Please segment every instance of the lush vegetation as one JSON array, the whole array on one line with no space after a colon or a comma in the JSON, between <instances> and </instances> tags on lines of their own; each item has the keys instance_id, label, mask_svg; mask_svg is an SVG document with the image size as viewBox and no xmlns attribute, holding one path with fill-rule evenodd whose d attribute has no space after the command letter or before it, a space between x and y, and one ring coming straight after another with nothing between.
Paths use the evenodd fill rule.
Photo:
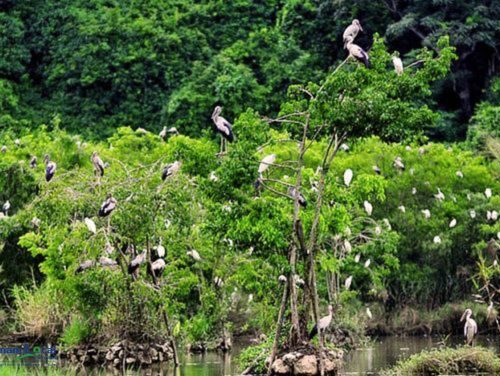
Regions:
<instances>
[{"instance_id":1,"label":"lush vegetation","mask_svg":"<svg viewBox=\"0 0 500 376\"><path fill-rule=\"evenodd\" d=\"M491 350L479 347L472 349L469 347L460 347L455 349L449 348L424 352L412 356L407 360L401 361L393 368L382 373L384 375L428 375L451 374L496 374L500 372L500 358Z\"/></svg>"},{"instance_id":2,"label":"lush vegetation","mask_svg":"<svg viewBox=\"0 0 500 376\"><path fill-rule=\"evenodd\" d=\"M497 307L500 269L496 264L500 238L500 176L499 79L489 79L496 74L497 6L479 2L408 2L397 10L397 2L345 1L294 1L168 2L153 0L127 3L110 1L37 1L1 3L0 38L3 48L0 64L0 204L11 203L0 220L0 279L4 303L0 316L4 329L47 338L58 337L67 346L98 340L106 342L119 338L153 338L169 334L193 342L214 340L226 333L273 332L284 290L293 285L291 297L305 302L299 313L306 328L317 294L320 313L331 303L336 306L335 324L360 333L390 325L388 332L409 326L408 312L423 312L419 323L413 318L412 325L434 325L444 332L457 330L440 321L444 316L452 320L471 302L449 305L477 294L474 310L482 327L495 328L496 310L484 313L490 301ZM366 28L358 43L370 48L371 70L347 59L339 38L343 30L355 15ZM210 118L215 104L224 105L224 116L233 121L236 138L225 155L218 155ZM136 280L127 273L128 263L144 249L153 257L159 246L166 247L164 274L157 282L143 266ZM85 261L97 262L102 255L118 261L114 268L92 267L79 274L78 267ZM96 214L109 193L118 201L117 208L107 219ZM58 166L54 179L46 183L43 157L47 153ZM103 178L96 177L90 157L95 150L107 165ZM399 50L407 67L402 75L395 74L391 60L394 48ZM162 182L162 167L177 160L182 163L180 171ZM275 153L276 161L260 179L257 173L261 159ZM297 187L309 204L301 209L288 187ZM176 126L180 133L163 138L156 135L162 127ZM279 275L303 277L303 285L289 278L287 288L279 282ZM303 233L312 235L307 248L302 245L298 222ZM36 155L39 164L32 168L29 160ZM366 309L374 315L371 324Z\"/></svg>"}]
</instances>

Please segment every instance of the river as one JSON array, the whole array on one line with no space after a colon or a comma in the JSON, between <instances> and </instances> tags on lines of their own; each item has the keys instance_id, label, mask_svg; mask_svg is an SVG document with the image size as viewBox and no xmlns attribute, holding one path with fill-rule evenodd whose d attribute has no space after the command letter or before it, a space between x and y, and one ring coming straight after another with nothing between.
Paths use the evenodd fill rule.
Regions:
<instances>
[{"instance_id":1,"label":"river","mask_svg":"<svg viewBox=\"0 0 500 376\"><path fill-rule=\"evenodd\" d=\"M344 375L376 375L379 370L392 366L399 360L404 359L415 353L425 349L438 348L442 339L438 337L381 337L370 342L367 347L351 351L345 356ZM242 347L236 347L231 354L223 354L212 352L201 354L187 354L181 355L181 366L174 370L172 366L154 367L148 370L130 371L125 374L130 375L193 376L231 376L239 374L236 358ZM500 337L494 337L478 336L477 344L499 351L500 347ZM87 368L81 374L102 376L123 374L118 370L97 368ZM453 346L464 343L462 337L452 337L447 340L447 346Z\"/></svg>"}]
</instances>

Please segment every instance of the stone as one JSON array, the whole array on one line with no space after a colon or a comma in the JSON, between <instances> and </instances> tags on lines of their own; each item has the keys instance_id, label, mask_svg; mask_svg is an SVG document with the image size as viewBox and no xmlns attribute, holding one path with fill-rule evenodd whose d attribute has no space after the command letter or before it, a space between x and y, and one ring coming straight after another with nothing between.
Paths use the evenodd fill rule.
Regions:
<instances>
[{"instance_id":1,"label":"stone","mask_svg":"<svg viewBox=\"0 0 500 376\"><path fill-rule=\"evenodd\" d=\"M129 364L134 364L136 362L136 358L132 357L127 357L126 359L126 363Z\"/></svg>"},{"instance_id":2,"label":"stone","mask_svg":"<svg viewBox=\"0 0 500 376\"><path fill-rule=\"evenodd\" d=\"M111 350L107 352L105 358L107 359L105 360L112 361L114 359L114 355L112 351Z\"/></svg>"},{"instance_id":3,"label":"stone","mask_svg":"<svg viewBox=\"0 0 500 376\"><path fill-rule=\"evenodd\" d=\"M290 374L290 368L282 359L278 358L273 362L272 369L273 373L277 375L286 375Z\"/></svg>"},{"instance_id":4,"label":"stone","mask_svg":"<svg viewBox=\"0 0 500 376\"><path fill-rule=\"evenodd\" d=\"M299 376L314 376L318 373L317 360L316 355L305 355L294 364L294 375Z\"/></svg>"},{"instance_id":5,"label":"stone","mask_svg":"<svg viewBox=\"0 0 500 376\"><path fill-rule=\"evenodd\" d=\"M120 359L116 358L113 360L113 365L117 367L119 366L121 362Z\"/></svg>"}]
</instances>

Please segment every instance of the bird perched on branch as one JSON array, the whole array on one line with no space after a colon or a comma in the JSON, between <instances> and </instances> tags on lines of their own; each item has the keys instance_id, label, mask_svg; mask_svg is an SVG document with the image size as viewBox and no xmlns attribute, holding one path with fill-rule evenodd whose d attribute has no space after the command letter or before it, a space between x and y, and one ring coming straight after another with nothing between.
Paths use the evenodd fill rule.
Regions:
<instances>
[{"instance_id":1,"label":"bird perched on branch","mask_svg":"<svg viewBox=\"0 0 500 376\"><path fill-rule=\"evenodd\" d=\"M400 56L393 56L392 59L393 64L395 69L395 71L398 76L403 74L404 69L402 59L398 57Z\"/></svg>"},{"instance_id":2,"label":"bird perched on branch","mask_svg":"<svg viewBox=\"0 0 500 376\"><path fill-rule=\"evenodd\" d=\"M57 167L56 163L50 160L50 158L48 154L44 156L45 166L46 164L45 175L46 181L49 182L53 177L56 171Z\"/></svg>"},{"instance_id":3,"label":"bird perched on branch","mask_svg":"<svg viewBox=\"0 0 500 376\"><path fill-rule=\"evenodd\" d=\"M32 156L32 157L30 161L30 168L32 168L33 169L37 167L37 158L36 156Z\"/></svg>"},{"instance_id":4,"label":"bird perched on branch","mask_svg":"<svg viewBox=\"0 0 500 376\"><path fill-rule=\"evenodd\" d=\"M222 107L216 106L213 112L211 117L215 125L216 129L221 135L221 143L220 154L224 154L227 150L226 141L233 142L234 140L234 135L232 129L232 124L220 115L222 111Z\"/></svg>"},{"instance_id":5,"label":"bird perched on branch","mask_svg":"<svg viewBox=\"0 0 500 376\"><path fill-rule=\"evenodd\" d=\"M365 51L359 46L351 42L350 41L347 45L347 49L349 53L349 57L351 57L358 61L363 63L364 64L366 68L370 68L369 56L367 52Z\"/></svg>"},{"instance_id":6,"label":"bird perched on branch","mask_svg":"<svg viewBox=\"0 0 500 376\"><path fill-rule=\"evenodd\" d=\"M82 273L82 272L95 266L95 261L91 260L87 260L85 261L79 265L75 272L75 274L77 274Z\"/></svg>"},{"instance_id":7,"label":"bird perched on branch","mask_svg":"<svg viewBox=\"0 0 500 376\"><path fill-rule=\"evenodd\" d=\"M98 215L101 217L105 217L109 215L116 208L117 204L117 200L110 194L108 194L106 199L99 210Z\"/></svg>"},{"instance_id":8,"label":"bird perched on branch","mask_svg":"<svg viewBox=\"0 0 500 376\"><path fill-rule=\"evenodd\" d=\"M362 33L363 29L358 19L354 19L350 25L346 28L343 34L344 49L345 47L346 49L348 44L353 42L360 31L361 31Z\"/></svg>"},{"instance_id":9,"label":"bird perched on branch","mask_svg":"<svg viewBox=\"0 0 500 376\"><path fill-rule=\"evenodd\" d=\"M470 309L466 309L460 320L462 322L465 318L464 332L464 336L466 339L466 344L472 346L473 342L478 330L476 321L472 318L472 310Z\"/></svg>"},{"instance_id":10,"label":"bird perched on branch","mask_svg":"<svg viewBox=\"0 0 500 376\"><path fill-rule=\"evenodd\" d=\"M297 197L299 205L305 208L307 207L307 202L305 198L296 188L297 187L289 187L288 192L288 194L295 200Z\"/></svg>"},{"instance_id":11,"label":"bird perched on branch","mask_svg":"<svg viewBox=\"0 0 500 376\"><path fill-rule=\"evenodd\" d=\"M147 251L146 248L143 252L138 255L129 263L128 268L128 272L132 277L135 281L136 280L139 273L139 268L146 260Z\"/></svg>"},{"instance_id":12,"label":"bird perched on branch","mask_svg":"<svg viewBox=\"0 0 500 376\"><path fill-rule=\"evenodd\" d=\"M329 305L328 307L329 313L328 315L320 319L318 323L316 324L315 325L309 334L309 340L313 339L316 335L318 332L318 330L322 331L326 330L331 323L333 316L333 306Z\"/></svg>"},{"instance_id":13,"label":"bird perched on branch","mask_svg":"<svg viewBox=\"0 0 500 376\"><path fill-rule=\"evenodd\" d=\"M106 166L95 150L92 154L91 159L91 161L94 167L94 171L96 175L101 177L104 176L104 171Z\"/></svg>"},{"instance_id":14,"label":"bird perched on branch","mask_svg":"<svg viewBox=\"0 0 500 376\"><path fill-rule=\"evenodd\" d=\"M182 163L179 161L175 161L174 163L168 164L165 166L162 172L162 180L164 180L171 176L175 174L180 170Z\"/></svg>"},{"instance_id":15,"label":"bird perched on branch","mask_svg":"<svg viewBox=\"0 0 500 376\"><path fill-rule=\"evenodd\" d=\"M165 259L160 258L149 264L148 265L148 274L152 276L155 279L160 278L165 268L166 264L164 260Z\"/></svg>"},{"instance_id":16,"label":"bird perched on branch","mask_svg":"<svg viewBox=\"0 0 500 376\"><path fill-rule=\"evenodd\" d=\"M10 202L7 200L3 205L3 207L2 208L5 215L6 216L8 216L8 212L11 206Z\"/></svg>"}]
</instances>

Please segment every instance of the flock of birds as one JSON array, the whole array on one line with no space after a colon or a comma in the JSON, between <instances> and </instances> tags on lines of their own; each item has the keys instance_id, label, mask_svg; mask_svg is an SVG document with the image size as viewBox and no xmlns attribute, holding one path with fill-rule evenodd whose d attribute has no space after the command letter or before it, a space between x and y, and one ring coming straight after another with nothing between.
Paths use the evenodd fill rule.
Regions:
<instances>
[{"instance_id":1,"label":"flock of birds","mask_svg":"<svg viewBox=\"0 0 500 376\"><path fill-rule=\"evenodd\" d=\"M344 47L348 52L348 58L352 58L364 64L366 68L370 67L369 55L366 51L354 42L357 36L363 29L359 21L355 19L344 31L343 36ZM216 106L211 117L217 131L221 136L219 156L227 153L227 142L232 143L235 139L232 128L232 124L221 115L222 107ZM154 254L147 266L147 272L153 277L155 284L162 274L165 268L165 249L161 243L153 248ZM115 251L108 242L104 250L108 256L102 256L97 260L87 260L81 263L75 271L79 273L99 265L103 267L114 267L118 265L118 261L107 257ZM135 281L138 277L140 266L147 262L147 249L136 255L135 248L127 245L125 252L131 252L134 258L129 262L127 270ZM262 159L258 168L258 177L254 187L259 190L264 179L263 174L276 162L277 154L271 154ZM477 324L472 318L472 310L468 309L464 312L461 321L466 320L464 331L468 343L471 343L477 331ZM98 217L108 217L117 207L118 201L109 193L98 211ZM310 340L317 334L318 330L324 330L331 324L333 316L333 306L328 307L329 314L321 319L314 327L309 336ZM109 165L103 162L97 152L93 152L91 158L95 174L98 179L104 176L105 170ZM166 165L162 170L161 179L165 180L180 171L183 162L177 161ZM49 155L44 156L46 182L50 182L56 174L57 164L51 160ZM288 186L288 196L293 199L298 199L298 203L303 207L307 207L307 199L293 186ZM391 58L397 75L402 75L404 69L402 61L397 54ZM164 126L159 135L163 139L170 135L179 135L178 130L174 127L168 128ZM354 176L352 169L347 169L344 173L344 183L348 188ZM84 221L87 227L94 235L98 232L94 221L86 217ZM406 169L402 157L397 157L394 161L394 167L402 172ZM3 205L0 217L7 216L12 204L7 200ZM368 216L372 216L373 206L369 201L364 201L363 206ZM199 253L193 249L186 253L195 261L202 261ZM496 221L498 217L498 211L487 211L487 219ZM439 188L434 197L441 202L446 198ZM352 283L353 277L349 275L344 282L345 289L349 289ZM37 168L37 157L33 156L30 161L30 168ZM425 209L421 212L427 220L431 217L430 209ZM218 288L224 283L220 277L215 277L214 282ZM457 225L457 220L453 217L449 224L450 229ZM440 244L442 239L437 234L433 239L433 243ZM40 225L40 219L33 218L32 223L36 228ZM373 171L377 174L382 174L381 169L377 166L373 166ZM488 199L492 196L491 188L487 188L485 194ZM294 283L300 284L304 282L297 275ZM407 212L406 208L402 205L397 208L403 213ZM346 144L342 144L340 148L345 151L350 150ZM469 211L471 218L475 218L477 213L473 210ZM278 281L286 282L287 278L281 274ZM7 152L7 148L4 144L0 150L3 154ZM215 174L211 173L210 180L214 181L218 179ZM463 173L457 170L456 176L463 179ZM346 250L352 249L348 240L345 245ZM372 314L368 307L366 313L371 320ZM367 260L364 265L369 268L371 260ZM15 140L15 145L20 146L20 140ZM487 309L492 310L493 306L492 301ZM412 194L416 194L417 190L413 187ZM148 133L140 127L139 132ZM360 255L356 255L357 263ZM424 149L419 149L422 154Z\"/></svg>"}]
</instances>

